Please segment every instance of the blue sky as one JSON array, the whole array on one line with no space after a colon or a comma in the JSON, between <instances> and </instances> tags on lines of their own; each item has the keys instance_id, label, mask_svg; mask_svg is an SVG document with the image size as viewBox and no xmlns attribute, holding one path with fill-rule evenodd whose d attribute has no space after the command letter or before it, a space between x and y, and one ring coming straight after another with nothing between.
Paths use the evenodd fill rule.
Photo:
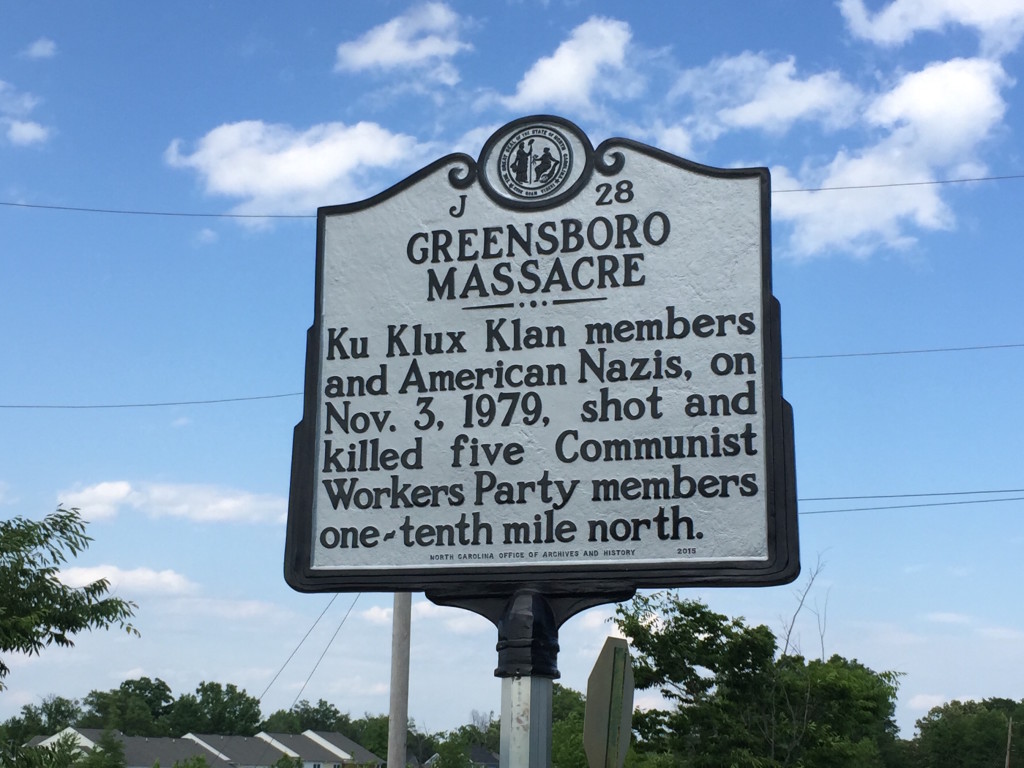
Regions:
<instances>
[{"instance_id":1,"label":"blue sky","mask_svg":"<svg viewBox=\"0 0 1024 768\"><path fill-rule=\"evenodd\" d=\"M264 712L323 697L354 716L387 711L391 596L340 594L274 684L270 683L333 596L296 594L283 582L282 567L292 428L300 417L306 330L312 322L316 208L368 198L451 150L476 155L494 129L524 114L555 113L580 125L595 144L614 135L638 140L710 166L768 166L772 172L774 291L782 305L785 396L795 410L801 548L806 574L822 563L793 636L806 655L839 653L879 670L902 671L898 717L906 735L930 707L953 698L1024 697L1024 624L1014 596L1020 575L1024 434L1020 236L1022 101L1019 83L1024 15L1022 0L657 3L515 2L242 4L16 3L0 1L0 478L0 515L41 516L61 502L82 508L95 543L64 575L71 582L108 575L118 594L138 602L139 639L104 633L82 637L76 648L15 659L0 704L3 719L51 692L75 698L141 675L163 678L179 696L206 679L233 683L263 698ZM493 626L472 614L434 606L415 596L410 714L424 731L448 730L500 705ZM790 587L686 591L721 612L783 630L807 576ZM560 632L562 683L581 690L609 628L607 606L573 619ZM315 674L309 673L345 618Z\"/></svg>"}]
</instances>

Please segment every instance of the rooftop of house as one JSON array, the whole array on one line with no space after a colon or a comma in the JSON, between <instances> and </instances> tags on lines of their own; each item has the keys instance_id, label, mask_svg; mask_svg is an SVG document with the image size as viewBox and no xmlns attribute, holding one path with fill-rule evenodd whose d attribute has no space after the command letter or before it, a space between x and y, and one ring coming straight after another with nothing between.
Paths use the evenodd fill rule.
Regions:
<instances>
[{"instance_id":1,"label":"rooftop of house","mask_svg":"<svg viewBox=\"0 0 1024 768\"><path fill-rule=\"evenodd\" d=\"M298 759L304 764L329 768L351 765L383 765L386 761L339 733L307 731L303 734L269 733L264 732L251 736L188 733L182 738L125 736L119 731L108 732L123 744L126 768L151 768L155 765L168 766L196 757L202 757L210 768L269 768L285 757ZM55 735L33 741L35 745L49 746L62 736L71 736L84 751L91 751L101 744L105 731L98 729L68 728Z\"/></svg>"},{"instance_id":2,"label":"rooftop of house","mask_svg":"<svg viewBox=\"0 0 1024 768\"><path fill-rule=\"evenodd\" d=\"M188 733L183 738L200 744L234 766L271 766L284 756L291 756L266 740L253 736L207 734Z\"/></svg>"},{"instance_id":3,"label":"rooftop of house","mask_svg":"<svg viewBox=\"0 0 1024 768\"><path fill-rule=\"evenodd\" d=\"M125 766L153 766L157 764L170 767L176 763L196 757L202 757L210 768L231 768L232 764L214 755L195 741L183 738L125 736L121 739L124 745Z\"/></svg>"},{"instance_id":4,"label":"rooftop of house","mask_svg":"<svg viewBox=\"0 0 1024 768\"><path fill-rule=\"evenodd\" d=\"M360 764L377 762L384 763L384 760L342 734L335 732L306 730L302 735L314 740L319 739L349 755L351 761Z\"/></svg>"}]
</instances>

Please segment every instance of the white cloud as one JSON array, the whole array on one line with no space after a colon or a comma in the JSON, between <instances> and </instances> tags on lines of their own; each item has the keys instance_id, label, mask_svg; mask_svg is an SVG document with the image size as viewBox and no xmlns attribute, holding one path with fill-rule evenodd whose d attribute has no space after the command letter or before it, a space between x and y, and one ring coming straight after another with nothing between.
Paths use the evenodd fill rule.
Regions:
<instances>
[{"instance_id":1,"label":"white cloud","mask_svg":"<svg viewBox=\"0 0 1024 768\"><path fill-rule=\"evenodd\" d=\"M682 157L691 157L693 153L693 138L689 130L681 125L667 125L658 120L650 130L654 145Z\"/></svg>"},{"instance_id":2,"label":"white cloud","mask_svg":"<svg viewBox=\"0 0 1024 768\"><path fill-rule=\"evenodd\" d=\"M929 621L937 623L950 624L969 624L971 620L969 616L963 614L948 612L936 612L928 614L925 618Z\"/></svg>"},{"instance_id":3,"label":"white cloud","mask_svg":"<svg viewBox=\"0 0 1024 768\"><path fill-rule=\"evenodd\" d=\"M893 88L877 97L863 112L866 128L885 132L875 144L853 151L842 149L828 164L803 167L796 177L784 166L773 170L774 190L877 186L873 189L774 195L773 211L778 219L793 223L794 231L790 244L796 257L804 257L836 249L864 256L883 244L893 248L908 248L917 241L909 229L940 230L953 228L956 220L935 185L887 186L895 183L928 182L969 170L976 174L985 168L978 158L980 147L1000 127L1006 107L999 90L1011 82L999 64L983 59L960 59L932 64L920 71L905 75Z\"/></svg>"},{"instance_id":4,"label":"white cloud","mask_svg":"<svg viewBox=\"0 0 1024 768\"><path fill-rule=\"evenodd\" d=\"M902 648L916 648L927 645L929 638L923 634L914 633L900 624L881 622L870 622L864 621L852 626L859 639L875 645L893 649Z\"/></svg>"},{"instance_id":5,"label":"white cloud","mask_svg":"<svg viewBox=\"0 0 1024 768\"><path fill-rule=\"evenodd\" d=\"M256 600L236 600L196 597L183 597L170 607L172 611L189 617L202 616L211 617L221 620L231 620L235 621L250 620L258 620L265 625L273 618L278 617L281 613L281 609L268 602Z\"/></svg>"},{"instance_id":6,"label":"white cloud","mask_svg":"<svg viewBox=\"0 0 1024 768\"><path fill-rule=\"evenodd\" d=\"M151 484L142 487L131 505L156 517L164 516L177 517L204 522L270 522L283 520L287 504L286 499L268 494L255 494L239 490L200 485Z\"/></svg>"},{"instance_id":7,"label":"white cloud","mask_svg":"<svg viewBox=\"0 0 1024 768\"><path fill-rule=\"evenodd\" d=\"M336 71L361 71L369 69L418 69L432 81L451 86L458 83L460 76L450 60L461 51L471 50L472 46L459 39L460 19L446 4L435 2L415 7L406 13L372 29L355 41L342 43L337 47Z\"/></svg>"},{"instance_id":8,"label":"white cloud","mask_svg":"<svg viewBox=\"0 0 1024 768\"><path fill-rule=\"evenodd\" d=\"M379 606L374 606L359 613L360 616L369 623L375 625L390 625L392 621L393 611L392 609Z\"/></svg>"},{"instance_id":9,"label":"white cloud","mask_svg":"<svg viewBox=\"0 0 1024 768\"><path fill-rule=\"evenodd\" d=\"M934 230L952 227L952 213L939 196L937 188L932 186L882 187L806 193L778 194L773 197L773 216L782 221L791 222L794 228L789 244L791 257L802 258L836 251L866 257L883 245L898 250L912 247L917 239L907 232L907 224ZM823 169L808 169L798 181L785 168L773 169L773 183L779 189L850 187L870 187L908 179L927 181L933 177L917 163L908 163L889 147L879 146L852 156L843 151Z\"/></svg>"},{"instance_id":10,"label":"white cloud","mask_svg":"<svg viewBox=\"0 0 1024 768\"><path fill-rule=\"evenodd\" d=\"M6 135L8 140L13 144L19 146L26 146L43 143L50 137L51 130L35 122L14 120L6 121L7 127Z\"/></svg>"},{"instance_id":11,"label":"white cloud","mask_svg":"<svg viewBox=\"0 0 1024 768\"><path fill-rule=\"evenodd\" d=\"M218 242L219 236L215 230L208 228L202 228L195 236L195 242L200 245L209 245Z\"/></svg>"},{"instance_id":12,"label":"white cloud","mask_svg":"<svg viewBox=\"0 0 1024 768\"><path fill-rule=\"evenodd\" d=\"M876 100L867 111L867 120L876 125L893 130L893 141L922 156L930 163L950 164L962 159L964 155L973 152L978 144L990 135L1003 118L1006 106L999 89L1012 82L999 64L985 59L956 59L929 65L924 70L906 75L897 86Z\"/></svg>"},{"instance_id":13,"label":"white cloud","mask_svg":"<svg viewBox=\"0 0 1024 768\"><path fill-rule=\"evenodd\" d=\"M16 146L26 146L43 143L50 138L52 130L38 123L25 119L36 107L41 100L29 93L22 92L7 82L0 80L0 125L8 142Z\"/></svg>"},{"instance_id":14,"label":"white cloud","mask_svg":"<svg viewBox=\"0 0 1024 768\"><path fill-rule=\"evenodd\" d=\"M759 78L747 82L757 86L749 101L740 105L723 109L717 115L726 126L745 128L763 128L767 130L786 130L796 120L820 119L826 126L846 124L860 99L856 88L844 82L837 72L827 72L813 75L803 80L795 78L796 67L793 58L773 64L761 72Z\"/></svg>"},{"instance_id":15,"label":"white cloud","mask_svg":"<svg viewBox=\"0 0 1024 768\"><path fill-rule=\"evenodd\" d=\"M252 121L219 125L198 141L195 152L185 153L181 139L175 139L165 152L165 160L173 167L192 169L200 173L207 193L244 199L234 210L244 214L288 213L313 213L318 206L351 201L367 195L360 175L377 169L397 166L421 152L412 137L391 132L374 123L362 122L350 126L339 123L320 124L303 131L284 125Z\"/></svg>"},{"instance_id":16,"label":"white cloud","mask_svg":"<svg viewBox=\"0 0 1024 768\"><path fill-rule=\"evenodd\" d=\"M16 87L0 79L0 115L11 117L23 117L29 114L39 103L39 99L32 94L19 91Z\"/></svg>"},{"instance_id":17,"label":"white cloud","mask_svg":"<svg viewBox=\"0 0 1024 768\"><path fill-rule=\"evenodd\" d=\"M158 571L148 568L140 568L125 570L113 565L102 565L91 567L73 567L62 570L59 575L61 582L72 587L81 587L101 579L108 579L111 593L182 595L194 593L198 586L179 573L169 569Z\"/></svg>"},{"instance_id":18,"label":"white cloud","mask_svg":"<svg viewBox=\"0 0 1024 768\"><path fill-rule=\"evenodd\" d=\"M530 110L542 108L593 110L594 92L605 91L620 96L629 96L636 87L637 77L621 77L625 71L625 56L632 34L628 24L614 19L593 17L574 29L567 40L561 43L553 54L536 61L519 82L514 96L502 100L505 105L513 110Z\"/></svg>"},{"instance_id":19,"label":"white cloud","mask_svg":"<svg viewBox=\"0 0 1024 768\"><path fill-rule=\"evenodd\" d=\"M116 516L121 505L125 504L133 492L130 484L123 481L103 482L82 489L62 492L59 500L64 506L80 509L86 519L93 521L112 518Z\"/></svg>"},{"instance_id":20,"label":"white cloud","mask_svg":"<svg viewBox=\"0 0 1024 768\"><path fill-rule=\"evenodd\" d=\"M255 494L238 490L206 485L176 484L143 484L136 486L124 481L98 483L88 487L64 492L60 499L66 506L79 508L86 519L94 521L114 517L121 511L127 509L143 512L152 517L177 517L202 522L243 522L254 523L277 522L284 520L287 504L284 498L268 494Z\"/></svg>"},{"instance_id":21,"label":"white cloud","mask_svg":"<svg viewBox=\"0 0 1024 768\"><path fill-rule=\"evenodd\" d=\"M656 691L637 691L634 695L634 710L645 711L671 709L672 705L668 702Z\"/></svg>"},{"instance_id":22,"label":"white cloud","mask_svg":"<svg viewBox=\"0 0 1024 768\"><path fill-rule=\"evenodd\" d=\"M950 26L960 25L974 29L981 37L983 48L988 53L1005 53L1017 46L1024 34L1024 2L1017 0L895 0L873 14L865 7L864 0L840 0L840 10L850 29L855 35L879 44L892 46L905 43L920 31L939 32Z\"/></svg>"},{"instance_id":23,"label":"white cloud","mask_svg":"<svg viewBox=\"0 0 1024 768\"><path fill-rule=\"evenodd\" d=\"M705 67L688 70L681 74L669 97L689 96L694 102L696 114L690 121L696 134L705 139L714 139L727 130L757 128L774 132L786 131L797 121L819 121L829 129L847 125L854 120L862 96L857 88L843 80L839 73L831 71L814 74L802 78L797 75L796 63L792 57L774 63L761 53L745 52L736 56L717 59Z\"/></svg>"},{"instance_id":24,"label":"white cloud","mask_svg":"<svg viewBox=\"0 0 1024 768\"><path fill-rule=\"evenodd\" d=\"M911 697L908 702L909 708L915 711L926 712L930 711L932 708L940 706L946 703L949 698L941 694L918 694Z\"/></svg>"},{"instance_id":25,"label":"white cloud","mask_svg":"<svg viewBox=\"0 0 1024 768\"><path fill-rule=\"evenodd\" d=\"M23 53L25 57L33 59L47 59L55 57L57 53L57 47L55 42L51 39L43 37L34 41Z\"/></svg>"},{"instance_id":26,"label":"white cloud","mask_svg":"<svg viewBox=\"0 0 1024 768\"><path fill-rule=\"evenodd\" d=\"M616 625L611 620L615 614L614 608L600 607L585 612L580 616L578 621L580 628L590 631L603 631L614 636L621 636Z\"/></svg>"},{"instance_id":27,"label":"white cloud","mask_svg":"<svg viewBox=\"0 0 1024 768\"><path fill-rule=\"evenodd\" d=\"M1002 642L1006 641L1014 643L1020 643L1024 638L1024 631L1014 628L993 626L983 628L979 630L979 634L988 639Z\"/></svg>"},{"instance_id":28,"label":"white cloud","mask_svg":"<svg viewBox=\"0 0 1024 768\"><path fill-rule=\"evenodd\" d=\"M493 631L494 627L487 619L470 611L444 606L440 606L425 600L414 603L412 607L412 616L414 620L441 621L446 630L457 635L473 635Z\"/></svg>"}]
</instances>

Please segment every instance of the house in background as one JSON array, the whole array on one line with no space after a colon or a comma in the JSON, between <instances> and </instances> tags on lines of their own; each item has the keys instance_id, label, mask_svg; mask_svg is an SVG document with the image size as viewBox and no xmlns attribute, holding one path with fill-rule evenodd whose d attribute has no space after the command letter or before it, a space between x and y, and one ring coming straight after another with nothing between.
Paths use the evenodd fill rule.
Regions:
<instances>
[{"instance_id":1,"label":"house in background","mask_svg":"<svg viewBox=\"0 0 1024 768\"><path fill-rule=\"evenodd\" d=\"M211 754L200 746L184 738L122 736L126 768L150 768L158 764L163 768L172 768L176 764L201 756L210 768L233 768L230 764Z\"/></svg>"},{"instance_id":2,"label":"house in background","mask_svg":"<svg viewBox=\"0 0 1024 768\"><path fill-rule=\"evenodd\" d=\"M469 750L469 758L474 768L499 768L500 757L479 744L472 744Z\"/></svg>"},{"instance_id":3,"label":"house in background","mask_svg":"<svg viewBox=\"0 0 1024 768\"><path fill-rule=\"evenodd\" d=\"M338 768L342 766L382 766L386 761L340 733L334 732L308 730L300 734L259 733L256 737L270 740L293 752L304 761L304 768ZM317 753L308 746L310 742L323 748L326 753L334 758L315 759Z\"/></svg>"},{"instance_id":4,"label":"house in background","mask_svg":"<svg viewBox=\"0 0 1024 768\"><path fill-rule=\"evenodd\" d=\"M478 744L470 744L467 751L468 765L474 768L499 768L500 761L500 757L483 746ZM427 768L432 768L439 759L439 755L435 754L423 764Z\"/></svg>"},{"instance_id":5,"label":"house in background","mask_svg":"<svg viewBox=\"0 0 1024 768\"><path fill-rule=\"evenodd\" d=\"M234 768L266 768L272 766L285 756L292 757L265 740L252 736L203 734L188 733L182 738L191 741ZM161 768L169 768L166 764L161 761Z\"/></svg>"},{"instance_id":6,"label":"house in background","mask_svg":"<svg viewBox=\"0 0 1024 768\"><path fill-rule=\"evenodd\" d=\"M301 763L302 768L383 768L385 761L339 733L306 731L302 734L260 733L252 737L230 735L188 734L181 738L125 736L112 730L111 735L123 744L126 768L151 768L158 763L161 768L171 768L177 763L201 757L210 768L270 768L284 758ZM71 737L82 752L91 752L99 746L105 732L99 729L66 728L59 733L36 742L36 746L51 746L62 737Z\"/></svg>"},{"instance_id":7,"label":"house in background","mask_svg":"<svg viewBox=\"0 0 1024 768\"><path fill-rule=\"evenodd\" d=\"M234 768L230 764L195 742L185 738L126 736L117 731L110 731L111 735L123 744L126 768L151 768L158 763L164 768L172 768L175 764L198 757L202 757L210 768ZM90 729L69 727L52 736L34 742L34 746L51 746L63 737L70 737L82 752L91 752L99 746L104 733L103 729Z\"/></svg>"}]
</instances>

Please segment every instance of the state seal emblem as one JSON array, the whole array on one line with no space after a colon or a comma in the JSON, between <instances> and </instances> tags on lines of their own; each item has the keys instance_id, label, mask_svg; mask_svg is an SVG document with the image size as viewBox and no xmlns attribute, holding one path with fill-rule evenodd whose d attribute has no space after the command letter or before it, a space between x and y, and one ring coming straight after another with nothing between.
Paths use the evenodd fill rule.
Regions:
<instances>
[{"instance_id":1,"label":"state seal emblem","mask_svg":"<svg viewBox=\"0 0 1024 768\"><path fill-rule=\"evenodd\" d=\"M552 126L530 126L516 132L506 140L499 153L498 160L499 178L502 185L510 194L525 200L547 197L557 192L570 176L574 159L571 147L565 135Z\"/></svg>"},{"instance_id":2,"label":"state seal emblem","mask_svg":"<svg viewBox=\"0 0 1024 768\"><path fill-rule=\"evenodd\" d=\"M505 126L490 137L484 146L476 167L477 176L487 194L498 203L509 208L526 210L551 208L572 198L588 180L594 167L593 148L585 134L575 125L561 118L541 115L519 119Z\"/></svg>"}]
</instances>

